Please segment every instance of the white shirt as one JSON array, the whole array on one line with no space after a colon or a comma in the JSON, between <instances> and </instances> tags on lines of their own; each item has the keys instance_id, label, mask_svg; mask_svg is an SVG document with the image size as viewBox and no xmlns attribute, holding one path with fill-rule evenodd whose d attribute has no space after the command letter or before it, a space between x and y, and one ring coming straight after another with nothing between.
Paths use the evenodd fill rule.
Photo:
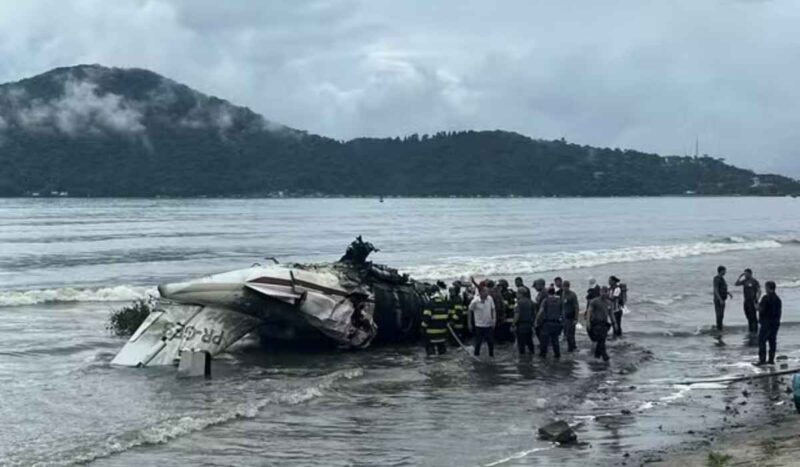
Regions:
<instances>
[{"instance_id":1,"label":"white shirt","mask_svg":"<svg viewBox=\"0 0 800 467\"><path fill-rule=\"evenodd\" d=\"M484 328L489 327L494 327L496 314L495 313L495 304L493 298L488 295L484 301L481 300L480 296L476 296L469 305L469 311L473 314L475 326Z\"/></svg>"},{"instance_id":2,"label":"white shirt","mask_svg":"<svg viewBox=\"0 0 800 467\"><path fill-rule=\"evenodd\" d=\"M611 293L612 303L612 311L619 311L621 307L620 306L619 300L621 296L622 292L621 287L617 286L612 289Z\"/></svg>"}]
</instances>

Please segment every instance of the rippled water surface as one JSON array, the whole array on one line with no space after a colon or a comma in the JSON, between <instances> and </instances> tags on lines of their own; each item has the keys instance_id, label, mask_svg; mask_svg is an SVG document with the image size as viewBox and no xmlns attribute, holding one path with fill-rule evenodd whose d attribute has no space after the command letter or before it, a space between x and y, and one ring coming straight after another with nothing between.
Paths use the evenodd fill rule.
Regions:
<instances>
[{"instance_id":1,"label":"rippled water surface","mask_svg":"<svg viewBox=\"0 0 800 467\"><path fill-rule=\"evenodd\" d=\"M345 200L0 200L0 418L0 465L95 463L101 465L527 465L612 463L628 452L658 450L683 441L687 430L703 430L718 425L742 389L727 384L681 385L687 379L751 373L755 349L747 345L739 292L729 306L726 333L720 338L707 331L714 318L709 287L717 264L726 264L732 274L751 266L760 280L777 280L785 309L779 351L798 366L800 328L794 305L800 293L800 201L788 198L659 198L625 199ZM472 274L480 277L569 278L580 292L590 277L620 276L629 284L631 313L625 316L626 337L610 345L610 366L591 359L588 340L580 334L580 351L557 362L518 358L510 347L500 347L495 363L475 363L455 347L443 358L426 358L420 347L382 348L353 353L304 354L261 350L249 342L215 363L212 380L177 380L173 368L115 368L108 364L124 342L105 331L109 309L152 292L157 283L248 266L272 255L283 261L332 261L358 233L382 249L373 259L423 278L452 278ZM535 429L553 417L576 423L581 445L560 449L535 438ZM777 388L766 387L755 396L768 400Z\"/></svg>"}]
</instances>

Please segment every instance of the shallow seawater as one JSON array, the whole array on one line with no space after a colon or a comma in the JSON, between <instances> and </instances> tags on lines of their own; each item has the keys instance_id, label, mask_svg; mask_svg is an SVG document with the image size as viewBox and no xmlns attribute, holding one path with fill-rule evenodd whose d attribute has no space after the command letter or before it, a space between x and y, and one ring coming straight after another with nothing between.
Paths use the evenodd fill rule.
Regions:
<instances>
[{"instance_id":1,"label":"shallow seawater","mask_svg":"<svg viewBox=\"0 0 800 467\"><path fill-rule=\"evenodd\" d=\"M790 367L800 366L800 324L793 307L800 296L800 202L790 199L663 198L655 199L538 200L205 200L0 200L0 418L0 465L66 465L79 462L103 465L548 465L615 464L625 453L663 449L685 441L688 433L720 426L741 397L742 385L712 383L690 386L685 381L754 372L755 348L748 345L739 292L729 306L723 338L708 331L713 321L710 286L717 264L727 264L732 285L737 271L751 266L760 280L777 280L785 311L778 344ZM630 313L624 317L625 338L610 344L610 365L592 359L588 340L579 330L579 352L557 361L518 357L511 346L500 346L495 361L474 362L456 347L443 357L428 359L418 347L382 347L363 352L309 353L266 351L247 344L215 362L211 380L179 380L173 368L121 369L108 364L124 343L105 329L110 309L150 292L160 282L249 266L269 255L284 261L335 261L357 233L382 249L373 259L426 278L452 278L468 274L526 278L565 276L581 293L589 277L621 276L630 286ZM536 428L556 417L576 424L581 445L558 448L535 437ZM751 403L741 409L740 421L758 420L758 400L766 404L784 388L774 377L752 385Z\"/></svg>"}]
</instances>

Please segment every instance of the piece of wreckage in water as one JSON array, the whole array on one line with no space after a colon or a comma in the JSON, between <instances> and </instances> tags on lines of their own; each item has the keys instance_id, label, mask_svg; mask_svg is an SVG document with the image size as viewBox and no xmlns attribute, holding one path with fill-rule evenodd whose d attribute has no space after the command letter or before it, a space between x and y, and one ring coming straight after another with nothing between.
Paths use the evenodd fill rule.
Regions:
<instances>
[{"instance_id":1,"label":"piece of wreckage in water","mask_svg":"<svg viewBox=\"0 0 800 467\"><path fill-rule=\"evenodd\" d=\"M183 350L204 351L216 356L251 332L256 332L263 342L297 345L307 348L330 347L364 349L374 342L411 342L418 337L424 302L434 289L428 284L414 281L390 268L368 262L366 257L377 248L358 237L338 262L326 264L255 265L249 268L208 276L192 281L159 285L160 296L156 308L141 325L114 359L111 364L130 366L167 365L177 363Z\"/></svg>"}]
</instances>

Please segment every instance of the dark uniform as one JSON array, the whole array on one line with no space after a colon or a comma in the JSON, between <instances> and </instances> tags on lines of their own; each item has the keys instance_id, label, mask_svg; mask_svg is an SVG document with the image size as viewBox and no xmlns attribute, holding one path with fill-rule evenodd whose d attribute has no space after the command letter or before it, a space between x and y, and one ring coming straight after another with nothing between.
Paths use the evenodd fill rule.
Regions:
<instances>
[{"instance_id":1,"label":"dark uniform","mask_svg":"<svg viewBox=\"0 0 800 467\"><path fill-rule=\"evenodd\" d=\"M588 289L587 290L586 298L587 302L587 304L590 302L594 299L600 297L601 293L601 289L600 285L595 285L595 286Z\"/></svg>"},{"instance_id":2,"label":"dark uniform","mask_svg":"<svg viewBox=\"0 0 800 467\"><path fill-rule=\"evenodd\" d=\"M563 325L563 315L561 303L561 299L557 296L553 295L548 295L546 299L542 302L537 321L541 325L540 336L541 341L540 356L546 357L549 345L552 345L555 358L560 358L560 347L559 340Z\"/></svg>"},{"instance_id":3,"label":"dark uniform","mask_svg":"<svg viewBox=\"0 0 800 467\"><path fill-rule=\"evenodd\" d=\"M462 342L468 337L468 325L467 308L464 304L462 297L460 295L455 298L451 297L450 302L450 318L449 320L454 332Z\"/></svg>"},{"instance_id":4,"label":"dark uniform","mask_svg":"<svg viewBox=\"0 0 800 467\"><path fill-rule=\"evenodd\" d=\"M760 328L758 337L759 349L759 363L767 363L767 344L769 344L768 364L774 364L775 355L776 351L777 335L780 325L782 310L782 302L776 293L769 291L762 298L759 305L759 314Z\"/></svg>"},{"instance_id":5,"label":"dark uniform","mask_svg":"<svg viewBox=\"0 0 800 467\"><path fill-rule=\"evenodd\" d=\"M718 331L722 331L726 300L727 300L729 292L727 283L722 275L718 273L713 280L714 304L716 320L716 328Z\"/></svg>"},{"instance_id":6,"label":"dark uniform","mask_svg":"<svg viewBox=\"0 0 800 467\"><path fill-rule=\"evenodd\" d=\"M758 332L758 319L756 311L758 303L758 294L760 290L760 284L755 278L749 277L737 282L743 287L744 313L748 322L749 333L754 334Z\"/></svg>"},{"instance_id":7,"label":"dark uniform","mask_svg":"<svg viewBox=\"0 0 800 467\"><path fill-rule=\"evenodd\" d=\"M522 297L517 303L515 309L515 315L514 319L516 328L516 337L519 354L524 355L527 348L532 355L534 353L533 332L533 328L535 316L535 309L534 304L530 298Z\"/></svg>"},{"instance_id":8,"label":"dark uniform","mask_svg":"<svg viewBox=\"0 0 800 467\"><path fill-rule=\"evenodd\" d=\"M505 319L507 310L504 301L502 292L499 286L495 286L490 289L489 294L492 298L495 305L496 320L494 331L496 340L502 341L503 333L503 327L505 324Z\"/></svg>"},{"instance_id":9,"label":"dark uniform","mask_svg":"<svg viewBox=\"0 0 800 467\"><path fill-rule=\"evenodd\" d=\"M572 352L577 348L575 338L575 333L579 310L579 303L577 295L571 290L562 290L561 300L564 317L564 333L568 348L568 352Z\"/></svg>"},{"instance_id":10,"label":"dark uniform","mask_svg":"<svg viewBox=\"0 0 800 467\"><path fill-rule=\"evenodd\" d=\"M546 289L544 289L537 291L534 289L535 294L533 299L535 314L537 315L548 295ZM541 324L536 318L534 321L534 333L540 341L540 346L544 346L543 336L541 332Z\"/></svg>"},{"instance_id":11,"label":"dark uniform","mask_svg":"<svg viewBox=\"0 0 800 467\"><path fill-rule=\"evenodd\" d=\"M594 354L595 358L602 358L607 362L609 358L606 349L606 341L611 324L610 320L611 314L611 304L609 300L603 297L599 297L592 300L588 305L589 311L589 319L590 337L596 344L595 352Z\"/></svg>"},{"instance_id":12,"label":"dark uniform","mask_svg":"<svg viewBox=\"0 0 800 467\"><path fill-rule=\"evenodd\" d=\"M505 316L502 323L498 326L498 340L502 342L514 342L514 335L511 330L514 323L514 312L516 305L516 294L506 287L501 290L503 301L503 307L505 311Z\"/></svg>"},{"instance_id":13,"label":"dark uniform","mask_svg":"<svg viewBox=\"0 0 800 467\"><path fill-rule=\"evenodd\" d=\"M425 340L426 351L429 356L437 353L442 354L446 353L447 347L446 343L448 331L447 326L450 315L450 306L449 301L440 296L435 296L428 304L423 313L422 324Z\"/></svg>"}]
</instances>

